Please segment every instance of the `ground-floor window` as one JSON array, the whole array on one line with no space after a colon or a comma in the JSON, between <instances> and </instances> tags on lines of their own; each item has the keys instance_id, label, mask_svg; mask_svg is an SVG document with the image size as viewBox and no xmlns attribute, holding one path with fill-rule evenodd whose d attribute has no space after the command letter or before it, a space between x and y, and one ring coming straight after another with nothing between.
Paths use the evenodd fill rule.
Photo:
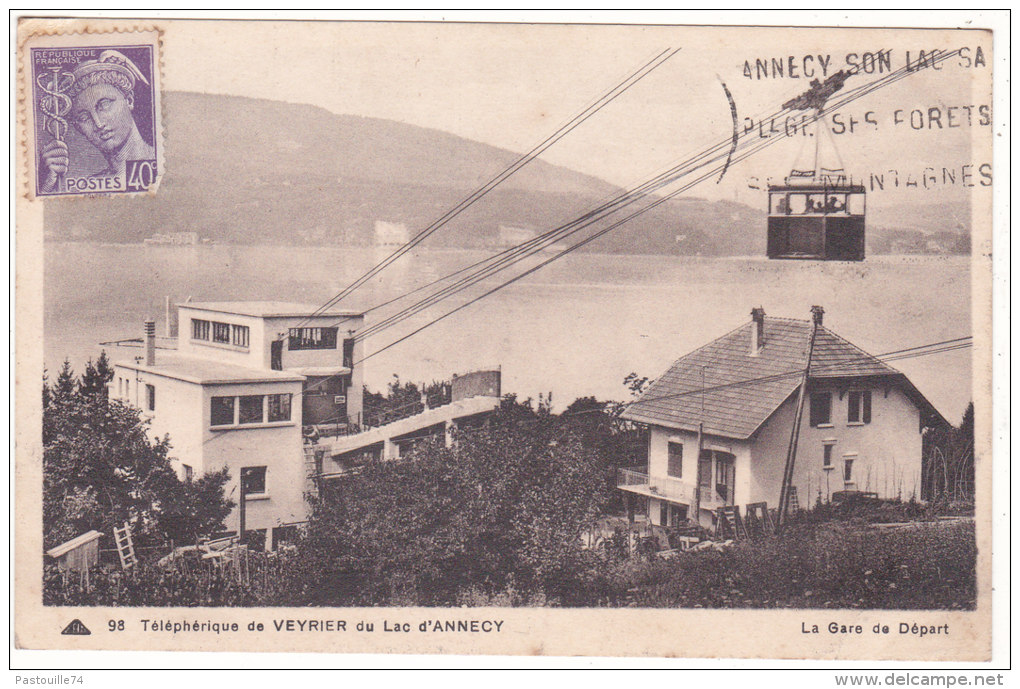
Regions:
<instances>
[{"instance_id":1,"label":"ground-floor window","mask_svg":"<svg viewBox=\"0 0 1020 689\"><path fill-rule=\"evenodd\" d=\"M272 534L273 538L273 547L274 549L285 543L292 543L297 541L300 535L297 524L284 526L275 527Z\"/></svg>"},{"instance_id":2,"label":"ground-floor window","mask_svg":"<svg viewBox=\"0 0 1020 689\"><path fill-rule=\"evenodd\" d=\"M688 506L675 504L664 501L659 501L658 506L658 525L663 527L674 526L679 526L685 523L688 517Z\"/></svg>"},{"instance_id":3,"label":"ground-floor window","mask_svg":"<svg viewBox=\"0 0 1020 689\"><path fill-rule=\"evenodd\" d=\"M243 540L248 546L249 550L265 550L267 539L267 529L246 529Z\"/></svg>"},{"instance_id":4,"label":"ground-floor window","mask_svg":"<svg viewBox=\"0 0 1020 689\"><path fill-rule=\"evenodd\" d=\"M242 467L240 474L244 492L246 496L251 495L266 494L266 481L267 467L263 466L251 466L249 467Z\"/></svg>"}]
</instances>

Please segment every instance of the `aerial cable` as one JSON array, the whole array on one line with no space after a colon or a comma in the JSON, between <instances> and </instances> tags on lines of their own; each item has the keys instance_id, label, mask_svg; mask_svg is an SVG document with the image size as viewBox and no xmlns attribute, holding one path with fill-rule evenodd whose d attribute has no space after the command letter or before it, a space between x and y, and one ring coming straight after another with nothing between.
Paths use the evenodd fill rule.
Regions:
<instances>
[{"instance_id":1,"label":"aerial cable","mask_svg":"<svg viewBox=\"0 0 1020 689\"><path fill-rule=\"evenodd\" d=\"M550 258L475 298L436 318L386 346L361 359L359 363L409 338L427 328L474 303L515 282L614 229L620 225L646 212L685 191L704 180L706 176L701 177L619 221L587 238L580 241ZM840 99L837 104L819 109L811 119L817 121L825 115L881 87L874 85L880 83L884 85L904 77L904 72L895 79L890 75L874 82L870 88L863 88L851 97ZM739 162L780 140L787 138L789 134L785 134L765 141L748 152L738 157L734 162ZM942 53L938 59L946 59L954 53ZM720 167L711 173L718 172Z\"/></svg>"},{"instance_id":2,"label":"aerial cable","mask_svg":"<svg viewBox=\"0 0 1020 689\"><path fill-rule=\"evenodd\" d=\"M384 302L373 306L362 313L368 313L384 307L409 296L434 286L444 281L490 262L518 253L542 242L548 237L566 227L561 226L528 240L519 245L504 250L498 253L406 292L397 295ZM642 190L642 186L652 185L667 178L670 174L674 174L684 165L688 165L710 154L715 150L731 143L732 139L728 138L722 142L698 153L690 153L687 159L676 159L683 161L665 168L641 185L635 184L633 189L614 196L605 196L605 201L589 213L607 208L609 204L626 200L628 195ZM779 117L790 108L786 107L771 114L756 114L754 119L761 119ZM334 324L334 326L351 319L346 317ZM749 132L738 133L737 138L747 136ZM583 217L572 222L579 222Z\"/></svg>"},{"instance_id":3,"label":"aerial cable","mask_svg":"<svg viewBox=\"0 0 1020 689\"><path fill-rule=\"evenodd\" d=\"M883 86L898 80L904 77L909 73L902 69L887 76L851 91L848 96L839 100L836 104L819 109L812 118L813 123L821 120L823 115L843 106ZM456 285L447 288L419 303L418 305L410 307L403 312L408 317L420 311L443 298L450 296L460 289L453 290ZM391 325L394 325L404 318L398 318L394 316L362 333L359 333L359 338L363 339L371 334L377 333ZM789 136L789 133L785 135L768 140L755 148L750 152L739 157L738 160L742 160L754 153L764 148L774 142ZM539 268L551 262L582 245L587 243L596 237L592 237L566 251L561 253L549 260L544 262L535 268ZM582 229L585 225L565 233L567 234L558 235L554 238L544 240L549 244ZM479 277L474 278L472 284L481 280L497 271L484 272L488 269L484 269L479 272ZM665 199L661 200L644 209L636 214L628 217L630 219L658 205ZM942 60L947 59L956 52L944 52L942 55L938 56L937 60ZM631 203L642 196L636 196L631 200L627 201L625 205ZM675 180L677 176L675 175L670 179L662 184L663 185ZM594 236L601 236L610 230L607 229ZM671 198L680 192L674 192L665 198ZM553 233L560 232L563 227L550 231ZM462 285L467 281L472 280L469 278L458 283ZM508 283L505 283L496 289L500 289ZM532 268L527 274L534 271ZM689 185L682 190L690 188ZM492 293L487 291L486 295ZM532 253L538 252L535 249ZM459 310L464 307L460 307L456 310ZM586 224L591 224L594 220ZM617 223L614 227L618 227ZM446 318L444 316L440 318ZM473 301L468 303L473 303ZM503 268L498 269L502 270Z\"/></svg>"},{"instance_id":4,"label":"aerial cable","mask_svg":"<svg viewBox=\"0 0 1020 689\"><path fill-rule=\"evenodd\" d=\"M661 52L640 68L573 117L569 122L518 159L454 207L349 285L313 313L310 318L318 315L337 303L440 228L538 156L574 129L640 81L654 70L663 64L680 50L666 50Z\"/></svg>"}]
</instances>

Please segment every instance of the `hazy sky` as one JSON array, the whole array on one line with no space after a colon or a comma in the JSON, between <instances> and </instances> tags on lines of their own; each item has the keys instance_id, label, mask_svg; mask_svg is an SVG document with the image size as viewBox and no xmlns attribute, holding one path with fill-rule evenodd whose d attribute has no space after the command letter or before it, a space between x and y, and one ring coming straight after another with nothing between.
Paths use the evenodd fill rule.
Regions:
<instances>
[{"instance_id":1,"label":"hazy sky","mask_svg":"<svg viewBox=\"0 0 1020 689\"><path fill-rule=\"evenodd\" d=\"M905 30L749 28L716 30L686 27L652 27L398 23L211 22L169 22L165 38L165 89L240 95L314 104L334 112L392 119L434 128L516 151L528 150L664 48L681 48L678 54L547 151L542 158L623 185L633 184L686 155L728 138L733 127L721 81L731 90L742 127L748 116L771 111L810 86L805 70L820 76L823 61L829 75L866 54L889 50L891 70L904 66L908 50L915 61L921 50L967 48L968 58L950 60L939 70L926 69L853 103L843 113L860 121L853 134L834 135L840 160L855 177L884 173L887 190L898 175L901 189L872 197L872 202L921 201L938 192L954 198L963 192L962 177L979 183L978 165L991 162L987 147L990 127L981 127L979 106L990 105L991 39L985 33ZM784 176L799 156L809 160L814 147L802 138L780 142L731 170L723 184L703 183L691 194L760 203L760 195L748 189L749 179ZM938 178L935 190L905 186L908 179L922 180L927 167ZM852 77L847 89L877 79L878 72ZM988 66L971 68L979 45ZM758 78L758 60L770 68L767 78ZM785 70L781 78L771 71L780 62ZM957 179L948 186L944 167ZM799 78L789 78L791 59ZM870 110L874 125L863 121Z\"/></svg>"}]
</instances>

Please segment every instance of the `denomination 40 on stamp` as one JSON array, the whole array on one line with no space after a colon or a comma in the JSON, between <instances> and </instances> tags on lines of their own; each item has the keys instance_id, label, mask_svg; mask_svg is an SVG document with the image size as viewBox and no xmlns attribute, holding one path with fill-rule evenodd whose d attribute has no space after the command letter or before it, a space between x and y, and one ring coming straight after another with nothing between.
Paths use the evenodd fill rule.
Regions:
<instances>
[{"instance_id":1,"label":"denomination 40 on stamp","mask_svg":"<svg viewBox=\"0 0 1020 689\"><path fill-rule=\"evenodd\" d=\"M31 120L27 154L32 160L28 191L38 197L91 194L128 194L154 191L162 169L162 126L160 112L158 37L152 32L126 32L122 33L39 36L27 49L28 87L24 106Z\"/></svg>"}]
</instances>

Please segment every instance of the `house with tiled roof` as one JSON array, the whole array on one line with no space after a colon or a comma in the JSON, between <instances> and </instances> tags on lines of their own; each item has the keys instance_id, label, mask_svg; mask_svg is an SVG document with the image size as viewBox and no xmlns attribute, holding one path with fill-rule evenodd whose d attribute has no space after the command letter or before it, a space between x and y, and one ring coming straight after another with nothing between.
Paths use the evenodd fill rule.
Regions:
<instances>
[{"instance_id":1,"label":"house with tiled roof","mask_svg":"<svg viewBox=\"0 0 1020 689\"><path fill-rule=\"evenodd\" d=\"M945 421L905 375L823 326L822 307L813 307L811 320L766 317L763 309L753 308L751 321L677 360L625 410L622 417L649 426L648 466L621 470L618 483L633 508L646 513L651 523L669 527L696 519L707 527L720 507L764 502L777 507L802 384L806 383L790 491L793 502L804 507L829 500L836 492L861 491L888 498L920 498L923 429Z\"/></svg>"}]
</instances>

